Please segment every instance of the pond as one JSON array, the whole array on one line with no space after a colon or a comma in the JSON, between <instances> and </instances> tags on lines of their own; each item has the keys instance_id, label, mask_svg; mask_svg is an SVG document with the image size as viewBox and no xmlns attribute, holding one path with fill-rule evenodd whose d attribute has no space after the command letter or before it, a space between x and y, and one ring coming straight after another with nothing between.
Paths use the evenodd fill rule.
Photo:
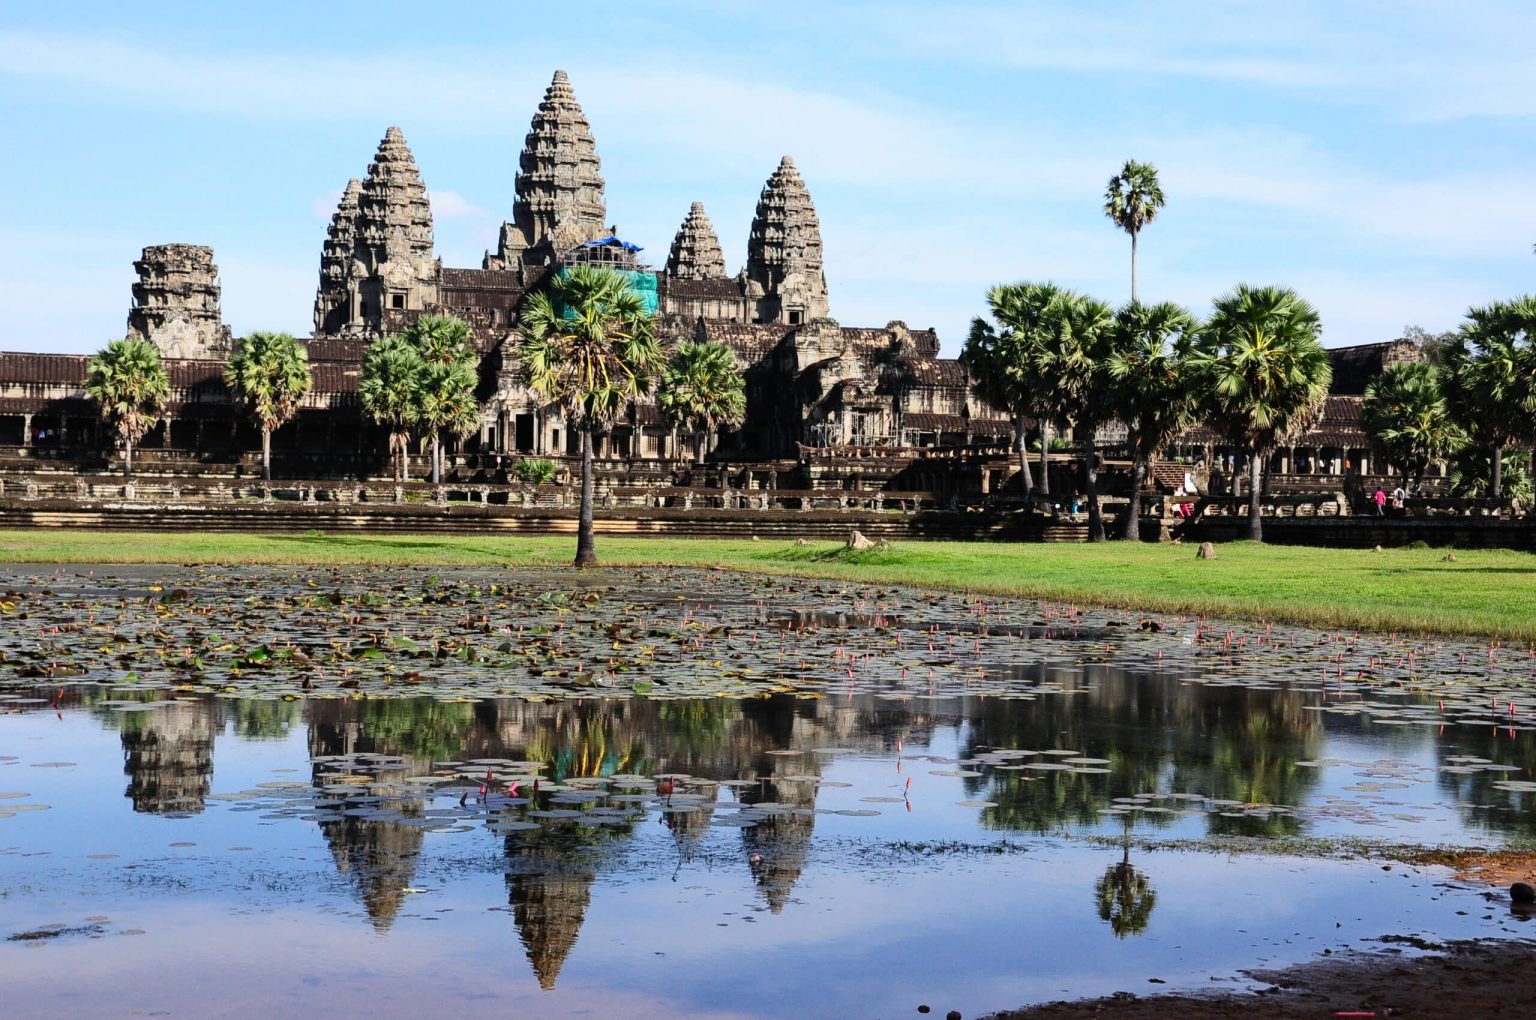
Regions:
<instances>
[{"instance_id":1,"label":"pond","mask_svg":"<svg viewBox=\"0 0 1536 1020\"><path fill-rule=\"evenodd\" d=\"M1531 649L1390 635L1354 634L714 572L329 570L11 567L0 573L0 946L8 1016L158 1014L266 1016L276 1010L389 1016L433 1010L472 1016L916 1017L919 1004L967 1015L1065 997L1242 984L1244 968L1285 965L1354 946L1421 946L1459 938L1536 938L1501 895L1453 880L1448 869L1392 862L1394 847L1527 845L1536 834L1536 700Z\"/></svg>"}]
</instances>

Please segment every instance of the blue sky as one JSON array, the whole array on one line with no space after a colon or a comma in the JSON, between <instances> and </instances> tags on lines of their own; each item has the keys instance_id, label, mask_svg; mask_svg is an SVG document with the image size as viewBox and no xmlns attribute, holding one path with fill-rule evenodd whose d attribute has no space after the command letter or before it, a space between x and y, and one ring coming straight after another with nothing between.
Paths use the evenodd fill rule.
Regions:
<instances>
[{"instance_id":1,"label":"blue sky","mask_svg":"<svg viewBox=\"0 0 1536 1020\"><path fill-rule=\"evenodd\" d=\"M1471 305L1532 290L1536 212L1530 199L1536 137L1536 65L1527 57L1536 17L1530 4L1465 2L952 3L481 3L2 3L0 16L0 349L92 352L123 331L138 250L177 240L214 246L231 327L308 332L324 227L347 177L362 175L386 126L402 127L433 198L438 253L447 265L476 266L511 210L517 158L529 120L555 67L565 68L593 127L608 184L609 219L660 263L692 200L705 202L734 273L742 265L755 198L782 154L793 154L822 217L833 315L845 324L935 326L952 355L991 283L1048 278L1118 303L1129 297L1129 240L1101 215L1105 181L1129 157L1158 165L1169 204L1141 238L1142 298L1179 300L1198 312L1237 281L1291 285L1320 308L1329 346L1391 339L1407 324L1450 329Z\"/></svg>"}]
</instances>

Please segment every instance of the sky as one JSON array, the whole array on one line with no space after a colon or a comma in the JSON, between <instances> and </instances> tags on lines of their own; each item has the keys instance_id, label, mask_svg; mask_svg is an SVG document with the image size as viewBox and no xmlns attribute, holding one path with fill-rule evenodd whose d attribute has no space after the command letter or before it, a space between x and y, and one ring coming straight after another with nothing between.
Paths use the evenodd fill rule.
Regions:
<instances>
[{"instance_id":1,"label":"sky","mask_svg":"<svg viewBox=\"0 0 1536 1020\"><path fill-rule=\"evenodd\" d=\"M261 328L308 334L325 227L348 177L362 177L387 126L401 126L432 197L437 251L445 265L475 267L511 212L519 150L552 71L564 68L592 126L607 183L608 218L659 267L693 200L705 202L733 273L742 266L757 195L782 155L793 155L821 217L832 315L845 325L934 327L953 357L993 283L1048 279L1118 304L1130 297L1130 240L1102 214L1106 182L1128 158L1156 165L1168 203L1140 237L1139 296L1183 303L1198 314L1238 282L1291 286L1320 309L1327 346L1391 340L1407 325L1452 329L1470 306L1535 290L1536 204L1529 199L1536 146L1536 7L1527 3L1299 0L1118 3L682 2L484 3L50 3L0 0L0 341L0 350L92 352L123 333L139 250L166 241L212 245L222 280L224 318L237 335Z\"/></svg>"}]
</instances>

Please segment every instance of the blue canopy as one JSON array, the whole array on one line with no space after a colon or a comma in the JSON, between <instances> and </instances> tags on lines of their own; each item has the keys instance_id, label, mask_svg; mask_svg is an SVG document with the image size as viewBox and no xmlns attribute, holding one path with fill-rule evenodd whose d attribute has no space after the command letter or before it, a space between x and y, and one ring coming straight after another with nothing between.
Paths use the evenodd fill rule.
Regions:
<instances>
[{"instance_id":1,"label":"blue canopy","mask_svg":"<svg viewBox=\"0 0 1536 1020\"><path fill-rule=\"evenodd\" d=\"M642 247L619 239L615 236L610 236L605 238L585 242L579 247L592 247L617 245L629 252L634 253L642 251Z\"/></svg>"}]
</instances>

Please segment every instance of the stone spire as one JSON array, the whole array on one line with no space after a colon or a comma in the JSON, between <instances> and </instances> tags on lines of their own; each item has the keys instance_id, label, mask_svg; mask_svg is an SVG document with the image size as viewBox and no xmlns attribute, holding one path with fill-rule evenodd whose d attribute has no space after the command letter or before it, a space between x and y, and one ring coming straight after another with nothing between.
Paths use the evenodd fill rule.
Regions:
<instances>
[{"instance_id":1,"label":"stone spire","mask_svg":"<svg viewBox=\"0 0 1536 1020\"><path fill-rule=\"evenodd\" d=\"M363 184L355 177L348 181L329 226L320 264L320 279L315 308L315 329L317 333L332 333L341 328L346 318L347 289L351 275L357 239L357 223Z\"/></svg>"},{"instance_id":2,"label":"stone spire","mask_svg":"<svg viewBox=\"0 0 1536 1020\"><path fill-rule=\"evenodd\" d=\"M604 181L600 174L600 162L587 118L573 95L565 70L557 70L531 123L520 158L512 222L504 224L496 255L487 254L483 266L488 269L513 269L550 264L561 251L580 243L607 235Z\"/></svg>"},{"instance_id":3,"label":"stone spire","mask_svg":"<svg viewBox=\"0 0 1536 1020\"><path fill-rule=\"evenodd\" d=\"M413 156L398 127L389 127L362 182L350 181L330 225L321 260L321 278L314 311L318 333L377 335L401 324L387 321L388 313L421 311L438 301L438 267L433 252L433 224L427 192Z\"/></svg>"},{"instance_id":4,"label":"stone spire","mask_svg":"<svg viewBox=\"0 0 1536 1020\"><path fill-rule=\"evenodd\" d=\"M220 359L228 356L232 343L230 329L221 322L219 278L212 247L186 244L168 244L145 247L134 267L139 277L132 289L134 302L128 314L127 335L153 342L164 357L176 359Z\"/></svg>"},{"instance_id":5,"label":"stone spire","mask_svg":"<svg viewBox=\"0 0 1536 1020\"><path fill-rule=\"evenodd\" d=\"M398 127L390 126L380 144L361 187L357 223L358 241L365 250L372 268L381 271L387 266L398 267L416 279L431 279L433 275L433 229L429 202L415 160Z\"/></svg>"},{"instance_id":6,"label":"stone spire","mask_svg":"<svg viewBox=\"0 0 1536 1020\"><path fill-rule=\"evenodd\" d=\"M790 156L785 156L762 190L751 227L746 272L750 298L756 302L756 320L762 322L798 323L828 316L827 288L823 268L823 251L817 216L807 189Z\"/></svg>"},{"instance_id":7,"label":"stone spire","mask_svg":"<svg viewBox=\"0 0 1536 1020\"><path fill-rule=\"evenodd\" d=\"M719 240L701 202L694 202L687 217L675 236L665 268L666 275L676 278L698 280L725 278L727 274Z\"/></svg>"}]
</instances>

